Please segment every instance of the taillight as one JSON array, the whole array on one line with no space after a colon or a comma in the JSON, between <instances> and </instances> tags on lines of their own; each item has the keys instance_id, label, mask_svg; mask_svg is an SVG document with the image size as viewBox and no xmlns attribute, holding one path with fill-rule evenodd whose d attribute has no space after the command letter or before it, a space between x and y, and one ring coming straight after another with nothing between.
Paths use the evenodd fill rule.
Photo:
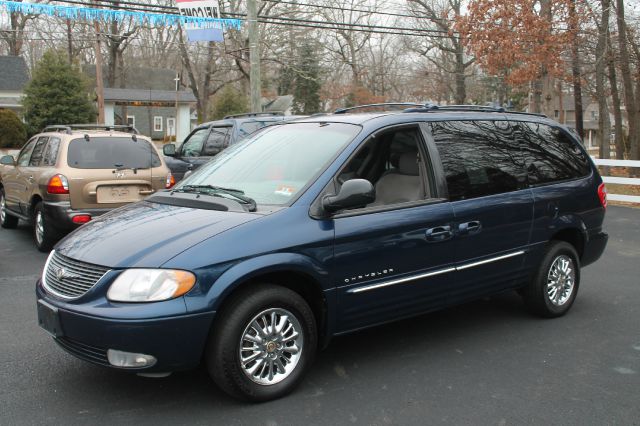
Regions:
<instances>
[{"instance_id":1,"label":"taillight","mask_svg":"<svg viewBox=\"0 0 640 426\"><path fill-rule=\"evenodd\" d=\"M607 191L606 187L604 183L601 183L598 187L598 196L600 200L602 206L606 209L607 205Z\"/></svg>"},{"instance_id":2,"label":"taillight","mask_svg":"<svg viewBox=\"0 0 640 426\"><path fill-rule=\"evenodd\" d=\"M173 177L172 173L169 172L166 178L165 187L167 189L168 189L174 186L176 182L174 177Z\"/></svg>"},{"instance_id":3,"label":"taillight","mask_svg":"<svg viewBox=\"0 0 640 426\"><path fill-rule=\"evenodd\" d=\"M69 188L67 179L64 175L58 174L50 178L47 185L47 192L50 194L69 194Z\"/></svg>"},{"instance_id":4,"label":"taillight","mask_svg":"<svg viewBox=\"0 0 640 426\"><path fill-rule=\"evenodd\" d=\"M79 214L81 215L76 215L72 217L72 222L76 224L83 224L88 222L91 221L91 216L87 214Z\"/></svg>"}]
</instances>

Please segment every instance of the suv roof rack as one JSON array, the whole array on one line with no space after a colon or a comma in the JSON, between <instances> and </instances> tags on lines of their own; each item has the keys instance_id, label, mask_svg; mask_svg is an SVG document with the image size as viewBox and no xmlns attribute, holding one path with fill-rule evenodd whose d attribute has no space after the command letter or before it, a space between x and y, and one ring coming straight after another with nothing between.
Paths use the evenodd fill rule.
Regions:
<instances>
[{"instance_id":1,"label":"suv roof rack","mask_svg":"<svg viewBox=\"0 0 640 426\"><path fill-rule=\"evenodd\" d=\"M404 110L405 113L420 112L452 111L471 112L489 112L502 113L517 114L537 116L546 118L547 116L543 114L526 112L512 111L508 110L503 107L499 107L476 105L445 105L425 104L424 106L413 108L409 108Z\"/></svg>"},{"instance_id":2,"label":"suv roof rack","mask_svg":"<svg viewBox=\"0 0 640 426\"><path fill-rule=\"evenodd\" d=\"M283 116L285 115L283 111L275 111L271 112L254 112L238 114L228 115L224 116L223 119L240 118L256 117L265 116Z\"/></svg>"},{"instance_id":3,"label":"suv roof rack","mask_svg":"<svg viewBox=\"0 0 640 426\"><path fill-rule=\"evenodd\" d=\"M334 111L334 114L344 114L347 112L355 110L376 107L389 107L393 106L398 107L423 107L426 105L422 103L375 103L373 104L369 104L354 106L353 107L339 108Z\"/></svg>"},{"instance_id":4,"label":"suv roof rack","mask_svg":"<svg viewBox=\"0 0 640 426\"><path fill-rule=\"evenodd\" d=\"M46 126L42 132L64 132L68 134L71 134L73 130L96 130L117 131L121 131L130 133L135 134L139 134L138 130L134 126L128 125L115 125L93 124L72 124L68 125L56 125Z\"/></svg>"}]
</instances>

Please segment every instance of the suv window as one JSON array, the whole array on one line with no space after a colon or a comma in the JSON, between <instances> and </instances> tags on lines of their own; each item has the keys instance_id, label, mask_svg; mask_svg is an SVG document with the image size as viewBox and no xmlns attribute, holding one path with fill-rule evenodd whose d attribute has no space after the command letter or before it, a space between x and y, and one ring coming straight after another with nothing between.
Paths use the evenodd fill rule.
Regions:
<instances>
[{"instance_id":1,"label":"suv window","mask_svg":"<svg viewBox=\"0 0 640 426\"><path fill-rule=\"evenodd\" d=\"M575 141L559 128L555 128L548 125L536 123L519 123L519 139L525 160L530 184L537 185L582 177L588 175L590 171L590 164L587 155L580 149Z\"/></svg>"},{"instance_id":2,"label":"suv window","mask_svg":"<svg viewBox=\"0 0 640 426\"><path fill-rule=\"evenodd\" d=\"M88 142L84 138L72 140L69 144L67 156L67 160L69 167L82 169L112 169L117 167L128 168L142 168L157 167L161 165L159 157L156 151L149 142L139 139L136 141L127 137L92 137Z\"/></svg>"},{"instance_id":3,"label":"suv window","mask_svg":"<svg viewBox=\"0 0 640 426\"><path fill-rule=\"evenodd\" d=\"M441 158L446 177L450 201L456 201L518 190L526 187L526 177L520 151L513 137L511 124L505 122L483 121L450 121L430 123L432 133Z\"/></svg>"},{"instance_id":4,"label":"suv window","mask_svg":"<svg viewBox=\"0 0 640 426\"><path fill-rule=\"evenodd\" d=\"M342 169L338 176L338 184L342 184L347 180L359 178L369 180L374 186L376 190L376 200L368 207L390 205L423 200L427 192L422 167L422 156L419 144L422 139L418 127L411 128L403 127L387 131L369 139Z\"/></svg>"},{"instance_id":5,"label":"suv window","mask_svg":"<svg viewBox=\"0 0 640 426\"><path fill-rule=\"evenodd\" d=\"M28 166L31 154L31 153L36 142L36 138L33 138L33 139L29 141L21 151L18 158L17 163L18 166Z\"/></svg>"},{"instance_id":6,"label":"suv window","mask_svg":"<svg viewBox=\"0 0 640 426\"><path fill-rule=\"evenodd\" d=\"M43 156L42 165L50 166L54 166L56 164L58 153L60 143L60 139L56 137L51 137L48 143Z\"/></svg>"},{"instance_id":7,"label":"suv window","mask_svg":"<svg viewBox=\"0 0 640 426\"><path fill-rule=\"evenodd\" d=\"M41 161L43 152L48 139L49 138L45 136L43 136L38 138L31 155L29 163L29 166L39 166Z\"/></svg>"},{"instance_id":8,"label":"suv window","mask_svg":"<svg viewBox=\"0 0 640 426\"><path fill-rule=\"evenodd\" d=\"M210 132L205 144L202 154L204 156L214 156L224 149L228 144L228 138L230 133L231 127L213 127Z\"/></svg>"},{"instance_id":9,"label":"suv window","mask_svg":"<svg viewBox=\"0 0 640 426\"><path fill-rule=\"evenodd\" d=\"M180 150L181 156L186 157L196 157L200 156L202 151L203 143L209 132L209 127L195 130L183 143Z\"/></svg>"}]
</instances>

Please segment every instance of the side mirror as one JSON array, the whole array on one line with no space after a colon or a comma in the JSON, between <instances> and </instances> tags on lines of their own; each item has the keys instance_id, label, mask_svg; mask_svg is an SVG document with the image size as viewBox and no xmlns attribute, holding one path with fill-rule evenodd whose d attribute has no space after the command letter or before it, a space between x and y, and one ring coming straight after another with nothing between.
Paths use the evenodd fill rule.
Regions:
<instances>
[{"instance_id":1,"label":"side mirror","mask_svg":"<svg viewBox=\"0 0 640 426\"><path fill-rule=\"evenodd\" d=\"M13 156L9 155L5 155L0 158L0 164L5 165L10 165L14 166L15 164L15 160Z\"/></svg>"},{"instance_id":2,"label":"side mirror","mask_svg":"<svg viewBox=\"0 0 640 426\"><path fill-rule=\"evenodd\" d=\"M368 180L362 179L352 179L344 182L338 194L325 196L322 201L322 206L325 211L329 213L333 213L342 209L360 207L375 201L375 190L372 184Z\"/></svg>"},{"instance_id":3,"label":"side mirror","mask_svg":"<svg viewBox=\"0 0 640 426\"><path fill-rule=\"evenodd\" d=\"M167 144L163 146L163 154L167 156L175 156L176 154L176 146L173 144Z\"/></svg>"}]
</instances>

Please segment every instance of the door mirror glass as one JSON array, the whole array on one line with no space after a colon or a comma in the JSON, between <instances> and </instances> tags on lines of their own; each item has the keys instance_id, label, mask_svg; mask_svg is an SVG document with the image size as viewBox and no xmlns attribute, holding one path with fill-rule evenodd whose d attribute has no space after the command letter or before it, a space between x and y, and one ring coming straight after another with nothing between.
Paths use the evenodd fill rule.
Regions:
<instances>
[{"instance_id":1,"label":"door mirror glass","mask_svg":"<svg viewBox=\"0 0 640 426\"><path fill-rule=\"evenodd\" d=\"M331 195L324 197L322 204L324 210L329 213L333 213L340 210L352 208L362 207L375 201L375 190L371 182L365 179L352 179L344 182L337 195Z\"/></svg>"},{"instance_id":2,"label":"door mirror glass","mask_svg":"<svg viewBox=\"0 0 640 426\"><path fill-rule=\"evenodd\" d=\"M176 152L176 148L174 144L168 144L163 146L163 154L167 156L175 156Z\"/></svg>"},{"instance_id":3,"label":"door mirror glass","mask_svg":"<svg viewBox=\"0 0 640 426\"><path fill-rule=\"evenodd\" d=\"M9 155L5 155L0 158L0 164L5 165L15 165L15 160L13 156Z\"/></svg>"}]
</instances>

